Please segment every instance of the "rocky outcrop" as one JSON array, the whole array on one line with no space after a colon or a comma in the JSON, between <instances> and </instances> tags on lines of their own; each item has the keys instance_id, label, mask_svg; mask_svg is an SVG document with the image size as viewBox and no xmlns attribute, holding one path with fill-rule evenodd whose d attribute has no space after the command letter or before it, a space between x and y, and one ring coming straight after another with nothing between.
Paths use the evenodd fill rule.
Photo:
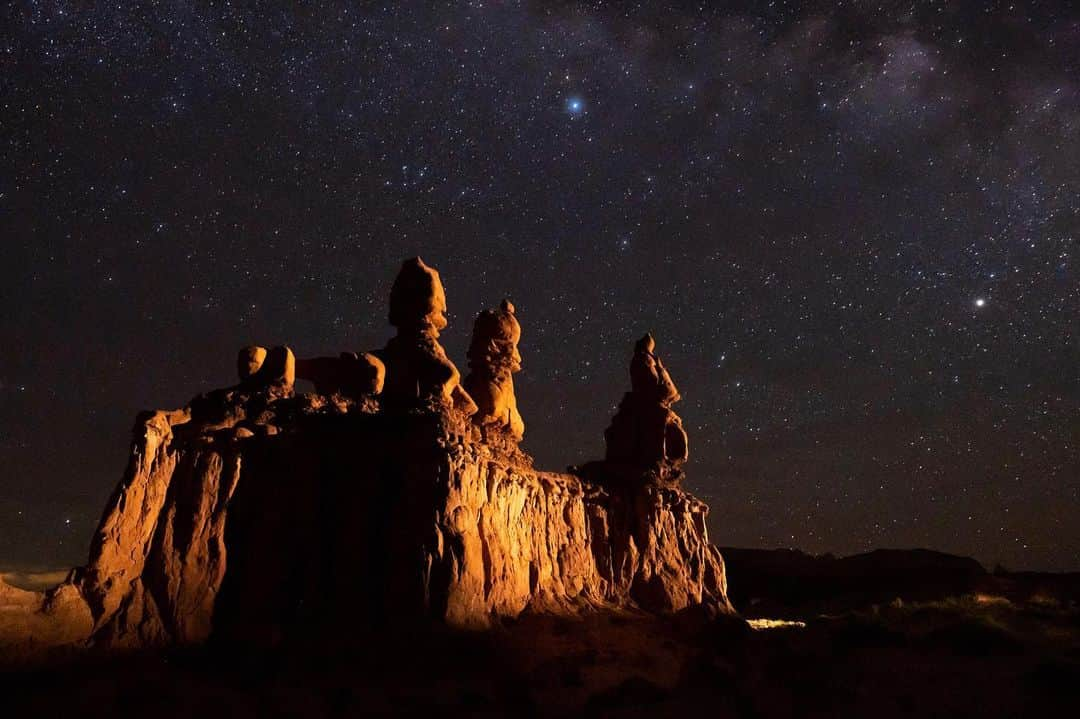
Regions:
<instances>
[{"instance_id":1,"label":"rocky outcrop","mask_svg":"<svg viewBox=\"0 0 1080 719\"><path fill-rule=\"evenodd\" d=\"M677 485L682 476L681 468L688 458L688 440L680 418L671 408L681 397L670 375L655 352L655 340L647 333L636 345L630 368L632 390L625 394L610 427L605 432L606 450L605 463L619 467L622 475L638 473L650 476L656 481Z\"/></svg>"},{"instance_id":2,"label":"rocky outcrop","mask_svg":"<svg viewBox=\"0 0 1080 719\"><path fill-rule=\"evenodd\" d=\"M705 505L679 490L646 487L630 494L610 494L572 475L538 472L509 465L477 446L458 445L446 457L448 483L439 487L433 534L426 546L426 560L432 568L425 590L438 599L431 608L437 616L453 624L484 625L494 616L514 616L526 610L567 613L590 607L635 605L652 612L670 612L705 602L729 610L722 558L707 540Z\"/></svg>"},{"instance_id":3,"label":"rocky outcrop","mask_svg":"<svg viewBox=\"0 0 1080 719\"><path fill-rule=\"evenodd\" d=\"M82 644L92 631L92 618L89 608L74 584L67 582L46 592L27 591L10 586L0 579L0 667L10 663L19 663L27 660L44 659L56 654L60 654Z\"/></svg>"},{"instance_id":4,"label":"rocky outcrop","mask_svg":"<svg viewBox=\"0 0 1080 719\"><path fill-rule=\"evenodd\" d=\"M337 357L322 357L298 360L296 364L296 377L312 382L316 393L324 395L340 394L355 399L381 394L385 379L385 365L372 353L343 352Z\"/></svg>"},{"instance_id":5,"label":"rocky outcrop","mask_svg":"<svg viewBox=\"0 0 1080 719\"><path fill-rule=\"evenodd\" d=\"M386 415L336 407L310 396L279 399L269 407L275 418L288 417L292 425L258 432L248 420L205 434L185 425L170 427L160 413L143 418L128 473L95 538L91 561L75 580L95 618L92 642L121 647L204 641L213 633L246 642L275 643L302 627L303 634L369 628L373 622L431 620L472 628L527 611L573 613L614 606L636 606L648 611L670 612L701 603L728 611L723 561L707 538L705 505L679 489L645 486L629 492L610 492L573 475L537 471L472 439L446 416L426 414Z\"/></svg>"},{"instance_id":6,"label":"rocky outcrop","mask_svg":"<svg viewBox=\"0 0 1080 719\"><path fill-rule=\"evenodd\" d=\"M486 440L491 433L504 434L517 443L523 438L525 426L517 406L513 383L513 374L520 371L522 359L518 347L521 335L521 327L516 318L513 304L504 299L498 310L484 310L477 316L468 353L470 372L463 384L477 404L478 410L472 417L473 423L480 427Z\"/></svg>"},{"instance_id":7,"label":"rocky outcrop","mask_svg":"<svg viewBox=\"0 0 1080 719\"><path fill-rule=\"evenodd\" d=\"M522 427L510 375L520 368L519 326L509 303L478 318L470 351L471 383L481 400L478 410L436 338L445 324L445 300L438 274L417 259L406 262L394 286L390 316L399 333L380 353L298 361L288 347L246 347L237 358L238 385L198 396L183 409L145 413L137 421L128 466L93 539L88 563L38 605L21 600L39 619L62 604L67 628L51 633L57 642L128 648L203 642L212 637L259 645L342 636L400 621L479 627L527 612L573 614L620 606L664 614L699 605L730 613L723 559L707 538L705 504L668 482L625 482L619 462L597 462L574 474L537 471L517 446ZM314 381L316 393L296 393L296 374ZM678 393L643 395L635 379L635 391L662 405ZM653 375L667 377L656 360Z\"/></svg>"},{"instance_id":8,"label":"rocky outcrop","mask_svg":"<svg viewBox=\"0 0 1080 719\"><path fill-rule=\"evenodd\" d=\"M387 401L408 404L439 404L449 406L466 415L472 415L478 408L460 384L460 373L438 341L440 333L447 325L445 292L438 272L416 257L404 262L391 289L389 321L398 332L376 356L386 365L385 393Z\"/></svg>"},{"instance_id":9,"label":"rocky outcrop","mask_svg":"<svg viewBox=\"0 0 1080 719\"><path fill-rule=\"evenodd\" d=\"M76 580L95 617L94 639L116 646L143 646L172 641L199 641L208 637L214 603L226 566L224 531L227 506L239 478L241 460L235 442L252 432L240 424L222 428L211 425L211 431L179 442L164 414L156 413L140 420L126 477L112 499L92 542L90 561ZM223 436L216 441L213 432L232 435L233 442Z\"/></svg>"},{"instance_id":10,"label":"rocky outcrop","mask_svg":"<svg viewBox=\"0 0 1080 719\"><path fill-rule=\"evenodd\" d=\"M287 347L274 347L268 350L258 346L249 346L240 350L237 361L237 367L241 385L248 388L274 386L281 392L292 391L296 376L296 359L291 349Z\"/></svg>"},{"instance_id":11,"label":"rocky outcrop","mask_svg":"<svg viewBox=\"0 0 1080 719\"><path fill-rule=\"evenodd\" d=\"M880 549L852 556L814 555L791 549L751 549L730 547L723 550L732 572L738 578L736 598L756 616L801 617L843 613L876 604L937 601L980 593L999 596L1011 595L1018 601L1026 601L1030 596L1016 595L1003 572L993 576L975 559L924 549Z\"/></svg>"}]
</instances>

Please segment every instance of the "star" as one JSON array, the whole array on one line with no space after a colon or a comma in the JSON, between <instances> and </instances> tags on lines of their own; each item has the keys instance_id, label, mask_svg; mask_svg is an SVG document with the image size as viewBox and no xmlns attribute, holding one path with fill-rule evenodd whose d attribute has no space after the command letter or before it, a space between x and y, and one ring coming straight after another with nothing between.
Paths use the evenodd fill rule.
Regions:
<instances>
[{"instance_id":1,"label":"star","mask_svg":"<svg viewBox=\"0 0 1080 719\"><path fill-rule=\"evenodd\" d=\"M1016 23L1012 13L955 12L893 19L860 2L837 12L794 2L782 13L754 3L736 15L723 3L686 3L675 33L660 14L615 12L574 0L560 3L478 3L453 21L430 3L387 14L361 2L340 21L310 22L303 9L246 15L242 24L167 4L99 3L81 22L31 13L3 38L20 71L6 82L0 125L14 130L0 155L1 287L14 298L0 318L0 344L21 348L0 370L0 517L23 507L26 530L0 547L3 561L80 563L81 540L56 551L48 534L58 520L71 538L120 479L108 458L125 447L125 433L83 431L89 411L110 427L128 427L133 382L142 403L182 400L232 381L229 354L246 342L294 343L302 354L379 348L387 341L386 286L402 259L420 253L444 275L452 318L446 351L461 368L474 314L509 292L521 303L525 446L543 468L592 457L603 448L604 404L619 402L631 341L650 326L685 398L677 407L689 427L718 422L691 434L693 485L753 510L712 528L720 542L786 543L815 516L804 550L846 553L880 542L880 526L902 525L887 541L975 554L989 563L1080 570L1080 495L1069 471L1080 464L1080 445L1073 441L1075 372L1075 318L1080 311L1073 181L1080 154L1075 84L1060 38L1080 22L1076 3L1045 0L1026 9L1032 22ZM1004 494L1033 554L1003 538L986 544L970 539L993 529ZM908 453L907 437L916 425L937 440ZM736 43L711 43L745 24L754 31ZM1034 521L1055 485L1053 522ZM55 474L55 466L88 464L77 476ZM981 397L995 397L994 413L979 412ZM68 345L86 360L72 373ZM967 123L980 123L979 142L968 138ZM980 43L970 35L973 16L980 16ZM82 438L53 448L55 434Z\"/></svg>"}]
</instances>

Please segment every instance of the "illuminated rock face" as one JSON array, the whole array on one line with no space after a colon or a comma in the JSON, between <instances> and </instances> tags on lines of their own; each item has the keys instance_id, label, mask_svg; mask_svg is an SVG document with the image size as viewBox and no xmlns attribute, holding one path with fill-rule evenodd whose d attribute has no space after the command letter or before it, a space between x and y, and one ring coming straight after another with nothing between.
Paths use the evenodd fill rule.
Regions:
<instances>
[{"instance_id":1,"label":"illuminated rock face","mask_svg":"<svg viewBox=\"0 0 1080 719\"><path fill-rule=\"evenodd\" d=\"M115 647L204 641L213 633L229 639L272 645L297 630L307 634L365 628L390 620L431 620L472 628L527 611L573 613L614 606L635 606L652 612L668 612L703 603L729 612L722 558L706 537L705 505L679 489L652 487L611 494L573 475L538 472L467 438L447 415L391 416L337 407L305 397L282 398L261 412L272 432L246 421L202 435L194 427L169 427L160 413L145 418L135 442L128 474L94 540L92 560L76 580L95 617L93 641Z\"/></svg>"},{"instance_id":2,"label":"illuminated rock face","mask_svg":"<svg viewBox=\"0 0 1080 719\"><path fill-rule=\"evenodd\" d=\"M472 417L472 421L484 431L485 439L491 432L507 434L515 443L523 438L525 426L517 407L512 375L521 370L522 359L518 347L522 330L515 316L515 307L505 299L498 309L482 311L476 319L468 352L470 372L463 384L477 404L478 410Z\"/></svg>"},{"instance_id":3,"label":"illuminated rock face","mask_svg":"<svg viewBox=\"0 0 1080 719\"><path fill-rule=\"evenodd\" d=\"M191 442L178 442L164 415L157 413L142 421L142 437L136 435L126 477L113 498L92 541L90 562L80 574L78 583L95 616L94 640L117 646L143 646L178 641L200 641L208 637L215 598L225 571L224 530L227 506L240 475L240 454L223 439L216 446L210 433Z\"/></svg>"},{"instance_id":4,"label":"illuminated rock face","mask_svg":"<svg viewBox=\"0 0 1080 719\"><path fill-rule=\"evenodd\" d=\"M94 535L89 562L50 594L25 596L0 586L0 609L22 611L26 621L0 623L0 647L18 645L32 630L45 644L135 647L203 642L211 637L266 646L294 638L339 637L401 621L479 627L529 611L571 614L618 606L667 613L702 604L729 613L723 558L707 539L706 505L669 483L627 482L620 462L592 462L577 475L537 471L516 444L524 432L510 376L521 367L517 344L521 332L510 303L478 317L470 350L470 388L479 397L479 408L458 380L458 372L437 341L445 322L445 299L438 273L416 258L404 264L392 291L390 319L399 331L382 352L298 361L288 347L242 349L237 357L238 385L197 396L183 409L145 413L137 419L128 467ZM664 412L679 395L649 345L634 358L632 396ZM316 393L298 395L293 384L298 375L315 383Z\"/></svg>"},{"instance_id":5,"label":"illuminated rock face","mask_svg":"<svg viewBox=\"0 0 1080 719\"><path fill-rule=\"evenodd\" d=\"M460 385L460 373L438 341L439 334L447 325L445 292L438 272L416 257L404 262L391 289L389 321L397 330L397 334L377 356L386 365L385 392L387 401L402 403L434 403L450 406L465 414L473 414L477 406Z\"/></svg>"},{"instance_id":6,"label":"illuminated rock face","mask_svg":"<svg viewBox=\"0 0 1080 719\"><path fill-rule=\"evenodd\" d=\"M591 608L634 605L651 612L670 612L703 602L729 612L723 561L706 536L705 505L681 491L648 487L629 494L610 495L572 475L538 472L507 464L474 446L457 446L438 462L446 462L446 484L438 483L433 541L425 544L426 558L432 568L425 589L434 600L427 610L454 625L485 625L494 616L514 616L525 610L571 613Z\"/></svg>"},{"instance_id":7,"label":"illuminated rock face","mask_svg":"<svg viewBox=\"0 0 1080 719\"><path fill-rule=\"evenodd\" d=\"M0 578L0 668L30 659L45 659L52 655L62 655L72 647L84 643L93 626L91 612L75 586L67 582L47 593L28 591L9 586Z\"/></svg>"}]
</instances>

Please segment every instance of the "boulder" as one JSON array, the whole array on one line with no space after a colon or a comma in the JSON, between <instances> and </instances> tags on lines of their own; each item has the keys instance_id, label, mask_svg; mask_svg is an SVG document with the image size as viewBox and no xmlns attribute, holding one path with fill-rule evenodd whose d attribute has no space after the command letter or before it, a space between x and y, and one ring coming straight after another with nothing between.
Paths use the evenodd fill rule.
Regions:
<instances>
[{"instance_id":1,"label":"boulder","mask_svg":"<svg viewBox=\"0 0 1080 719\"><path fill-rule=\"evenodd\" d=\"M312 382L317 393L327 395L338 394L355 399L360 399L381 394L384 385L386 370L381 360L371 353L342 352L339 357L322 357L297 360L296 367L297 377Z\"/></svg>"}]
</instances>

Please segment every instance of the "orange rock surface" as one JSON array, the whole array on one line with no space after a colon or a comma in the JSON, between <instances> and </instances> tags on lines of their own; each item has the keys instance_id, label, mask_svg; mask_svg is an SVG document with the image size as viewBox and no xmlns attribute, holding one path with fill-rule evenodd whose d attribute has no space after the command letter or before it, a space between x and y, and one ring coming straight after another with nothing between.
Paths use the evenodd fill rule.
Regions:
<instances>
[{"instance_id":1,"label":"orange rock surface","mask_svg":"<svg viewBox=\"0 0 1080 719\"><path fill-rule=\"evenodd\" d=\"M478 410L472 417L473 422L486 430L491 429L509 434L514 441L523 439L525 426L517 407L512 375L522 369L522 360L518 347L522 330L515 316L515 307L505 299L498 309L482 311L476 319L468 353L470 372L464 381L465 388L477 404Z\"/></svg>"},{"instance_id":2,"label":"orange rock surface","mask_svg":"<svg viewBox=\"0 0 1080 719\"><path fill-rule=\"evenodd\" d=\"M333 635L391 621L434 621L460 627L481 627L528 611L573 614L623 606L664 614L700 604L730 613L723 559L707 537L705 504L674 486L653 482L625 483L618 463L596 462L577 475L537 471L515 445L523 427L509 377L521 365L516 345L521 330L509 304L478 319L471 358L483 422L494 422L513 442L488 442L469 414L477 410L436 338L445 324L445 301L438 275L418 259L406 263L395 285L391 317L399 333L379 355L387 374L383 393L369 363L355 356L356 392L339 392L348 364L319 369L332 392L297 393L292 386L297 362L289 348L245 348L238 357L239 385L197 396L183 409L145 413L137 419L128 466L93 537L89 561L49 593L30 593L0 585L0 644L24 652L74 646L141 647L203 642L210 638L270 645L299 636ZM678 394L657 360L646 368L660 390L647 400L663 409ZM301 375L316 366L300 359Z\"/></svg>"}]
</instances>

